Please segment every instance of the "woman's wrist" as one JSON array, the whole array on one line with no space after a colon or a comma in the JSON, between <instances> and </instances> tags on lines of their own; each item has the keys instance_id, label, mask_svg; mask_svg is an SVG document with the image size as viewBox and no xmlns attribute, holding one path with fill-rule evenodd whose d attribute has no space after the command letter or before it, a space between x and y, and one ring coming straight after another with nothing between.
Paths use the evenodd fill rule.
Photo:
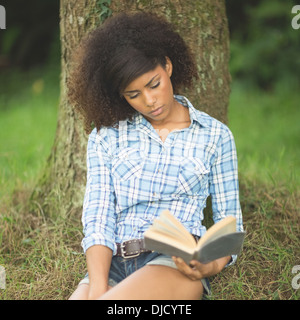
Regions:
<instances>
[{"instance_id":1,"label":"woman's wrist","mask_svg":"<svg viewBox=\"0 0 300 320\"><path fill-rule=\"evenodd\" d=\"M108 248L104 246L100 245L96 245L89 248L86 255L89 277L89 286L90 284L89 293L89 299L97 299L108 290L108 277L112 256L112 251Z\"/></svg>"},{"instance_id":2,"label":"woman's wrist","mask_svg":"<svg viewBox=\"0 0 300 320\"><path fill-rule=\"evenodd\" d=\"M109 284L101 282L103 283L90 283L88 298L88 299L93 300L100 298L104 293L108 291L108 285Z\"/></svg>"}]
</instances>

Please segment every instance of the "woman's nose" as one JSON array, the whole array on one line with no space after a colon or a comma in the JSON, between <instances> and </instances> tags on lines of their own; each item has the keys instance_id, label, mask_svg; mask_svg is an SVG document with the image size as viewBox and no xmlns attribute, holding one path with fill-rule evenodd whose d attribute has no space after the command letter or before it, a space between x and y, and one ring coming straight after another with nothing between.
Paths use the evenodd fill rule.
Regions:
<instances>
[{"instance_id":1,"label":"woman's nose","mask_svg":"<svg viewBox=\"0 0 300 320\"><path fill-rule=\"evenodd\" d=\"M145 94L145 103L147 107L151 107L155 105L157 99L156 98L153 93L148 93L150 92L146 93Z\"/></svg>"}]
</instances>

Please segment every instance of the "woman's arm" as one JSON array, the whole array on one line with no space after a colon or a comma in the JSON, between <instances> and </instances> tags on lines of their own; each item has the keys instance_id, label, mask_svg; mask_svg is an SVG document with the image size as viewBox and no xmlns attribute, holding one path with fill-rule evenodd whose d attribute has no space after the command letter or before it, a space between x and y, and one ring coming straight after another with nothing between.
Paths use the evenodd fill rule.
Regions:
<instances>
[{"instance_id":1,"label":"woman's arm","mask_svg":"<svg viewBox=\"0 0 300 320\"><path fill-rule=\"evenodd\" d=\"M230 130L224 125L221 131L222 133L216 147L215 159L211 165L211 171L209 177L209 193L211 196L213 216L214 224L230 215L236 217L236 231L243 231L243 225L241 208L239 198L238 166L237 156L234 138ZM232 264L236 261L237 256L233 254L231 264Z\"/></svg>"},{"instance_id":2,"label":"woman's arm","mask_svg":"<svg viewBox=\"0 0 300 320\"><path fill-rule=\"evenodd\" d=\"M83 208L82 220L84 228L84 232L85 236L82 242L82 245L86 255L87 266L89 275L89 299L94 299L99 297L108 290L108 277L113 251L115 248L115 237L114 233L115 227L115 198L110 169L110 159L107 153L108 147L105 138L99 136L95 129L89 136L87 155L87 182Z\"/></svg>"},{"instance_id":3,"label":"woman's arm","mask_svg":"<svg viewBox=\"0 0 300 320\"><path fill-rule=\"evenodd\" d=\"M96 245L91 247L86 251L86 255L87 265L89 276L89 292L88 299L97 299L108 290L108 276L111 263L112 255L112 250L107 247L100 245Z\"/></svg>"},{"instance_id":4,"label":"woman's arm","mask_svg":"<svg viewBox=\"0 0 300 320\"><path fill-rule=\"evenodd\" d=\"M89 247L96 245L102 245L116 251L115 242L115 229L116 225L115 206L115 196L112 178L111 175L111 162L110 157L107 152L109 147L108 142L105 141L106 133L101 136L94 130L89 137L87 152L87 178L86 189L83 206L82 220L83 226L83 232L85 236L81 242L85 253Z\"/></svg>"}]
</instances>

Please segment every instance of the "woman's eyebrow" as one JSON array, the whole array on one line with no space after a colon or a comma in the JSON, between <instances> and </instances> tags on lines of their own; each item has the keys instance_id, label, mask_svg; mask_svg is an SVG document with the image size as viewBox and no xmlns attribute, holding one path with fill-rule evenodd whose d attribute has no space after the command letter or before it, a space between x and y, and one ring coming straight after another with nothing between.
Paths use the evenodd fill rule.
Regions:
<instances>
[{"instance_id":1,"label":"woman's eyebrow","mask_svg":"<svg viewBox=\"0 0 300 320\"><path fill-rule=\"evenodd\" d=\"M149 87L153 81L159 74L156 74L155 76L151 78L151 80L143 87ZM140 90L131 90L129 91L124 91L124 95L126 93L133 93L138 91Z\"/></svg>"}]
</instances>

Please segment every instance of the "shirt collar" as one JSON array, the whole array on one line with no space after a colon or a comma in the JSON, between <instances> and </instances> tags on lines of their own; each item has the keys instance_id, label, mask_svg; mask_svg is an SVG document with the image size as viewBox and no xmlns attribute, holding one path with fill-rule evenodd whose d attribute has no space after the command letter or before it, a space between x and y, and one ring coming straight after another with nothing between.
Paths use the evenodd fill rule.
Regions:
<instances>
[{"instance_id":1,"label":"shirt collar","mask_svg":"<svg viewBox=\"0 0 300 320\"><path fill-rule=\"evenodd\" d=\"M189 108L189 112L191 123L194 121L196 121L200 125L204 127L209 125L208 124L205 118L203 117L203 113L196 109L192 104L185 96L179 95L174 95L174 98L180 103L184 106Z\"/></svg>"},{"instance_id":2,"label":"shirt collar","mask_svg":"<svg viewBox=\"0 0 300 320\"><path fill-rule=\"evenodd\" d=\"M194 120L195 121L200 125L204 127L206 127L208 124L206 120L203 116L203 113L196 109L186 97L181 95L174 95L174 98L180 103L184 106L189 108L189 113L191 121L192 124ZM127 121L132 124L138 125L143 124L147 124L148 121L138 112L136 113L135 113L131 120L128 119Z\"/></svg>"}]
</instances>

